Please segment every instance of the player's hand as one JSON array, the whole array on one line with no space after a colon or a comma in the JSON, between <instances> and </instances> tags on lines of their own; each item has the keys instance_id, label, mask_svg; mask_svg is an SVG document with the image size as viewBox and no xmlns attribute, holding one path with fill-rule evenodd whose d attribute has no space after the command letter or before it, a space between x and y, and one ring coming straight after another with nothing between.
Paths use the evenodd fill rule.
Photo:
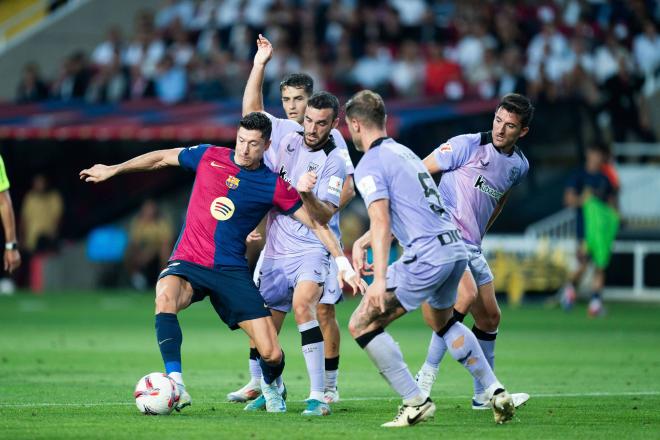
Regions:
<instances>
[{"instance_id":1,"label":"player's hand","mask_svg":"<svg viewBox=\"0 0 660 440\"><path fill-rule=\"evenodd\" d=\"M346 284L350 286L353 294L359 293L363 295L366 290L367 286L366 282L362 279L359 276L352 268L346 269L348 270L338 271L337 277L340 289L344 290L343 289Z\"/></svg>"},{"instance_id":2,"label":"player's hand","mask_svg":"<svg viewBox=\"0 0 660 440\"><path fill-rule=\"evenodd\" d=\"M5 250L4 255L4 270L10 274L20 266L21 262L21 258L18 249L14 249L12 250Z\"/></svg>"},{"instance_id":3,"label":"player's hand","mask_svg":"<svg viewBox=\"0 0 660 440\"><path fill-rule=\"evenodd\" d=\"M251 231L246 238L246 243L250 243L255 242L262 240L262 236L259 231L255 229L256 230Z\"/></svg>"},{"instance_id":4,"label":"player's hand","mask_svg":"<svg viewBox=\"0 0 660 440\"><path fill-rule=\"evenodd\" d=\"M382 313L386 312L385 300L387 295L386 290L386 284L385 280L375 280L372 284L368 286L364 295L367 301L367 304L377 309Z\"/></svg>"},{"instance_id":5,"label":"player's hand","mask_svg":"<svg viewBox=\"0 0 660 440\"><path fill-rule=\"evenodd\" d=\"M308 172L299 178L297 183L296 188L299 193L307 193L312 191L317 181L317 177L316 173L312 172Z\"/></svg>"},{"instance_id":6,"label":"player's hand","mask_svg":"<svg viewBox=\"0 0 660 440\"><path fill-rule=\"evenodd\" d=\"M367 261L367 254L366 249L362 247L358 240L353 244L352 253L353 266L356 272L362 276L369 276L373 275L373 265Z\"/></svg>"},{"instance_id":7,"label":"player's hand","mask_svg":"<svg viewBox=\"0 0 660 440\"><path fill-rule=\"evenodd\" d=\"M260 65L265 66L271 58L273 53L273 49L272 45L269 40L265 38L262 34L259 34L257 41L257 52L254 58L254 65Z\"/></svg>"},{"instance_id":8,"label":"player's hand","mask_svg":"<svg viewBox=\"0 0 660 440\"><path fill-rule=\"evenodd\" d=\"M91 182L96 183L104 181L110 178L115 174L114 167L100 164L97 164L92 167L88 169L82 170L79 174L80 180L87 182Z\"/></svg>"}]
</instances>

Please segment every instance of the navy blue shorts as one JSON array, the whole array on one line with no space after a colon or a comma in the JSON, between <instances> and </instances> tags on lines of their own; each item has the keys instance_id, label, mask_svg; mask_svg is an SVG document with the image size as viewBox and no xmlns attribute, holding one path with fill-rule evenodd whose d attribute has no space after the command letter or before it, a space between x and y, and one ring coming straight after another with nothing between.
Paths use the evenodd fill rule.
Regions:
<instances>
[{"instance_id":1,"label":"navy blue shorts","mask_svg":"<svg viewBox=\"0 0 660 440\"><path fill-rule=\"evenodd\" d=\"M269 309L265 306L264 301L253 281L248 268L226 266L218 269L212 269L185 261L177 260L168 262L168 266L159 274L159 279L169 275L177 276L186 280L190 283L193 289L193 295L191 303L200 301L209 296L211 303L219 317L233 330L237 329L239 322L271 316Z\"/></svg>"}]
</instances>

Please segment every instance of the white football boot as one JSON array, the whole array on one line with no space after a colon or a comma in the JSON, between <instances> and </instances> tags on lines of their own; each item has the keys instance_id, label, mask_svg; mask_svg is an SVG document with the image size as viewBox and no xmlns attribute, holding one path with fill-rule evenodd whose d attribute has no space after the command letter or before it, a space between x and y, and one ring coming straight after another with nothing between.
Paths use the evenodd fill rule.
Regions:
<instances>
[{"instance_id":1,"label":"white football boot","mask_svg":"<svg viewBox=\"0 0 660 440\"><path fill-rule=\"evenodd\" d=\"M492 408L492 406L487 394L485 392L480 394L473 396L472 401L472 410L488 410ZM526 393L511 393L511 395L515 408L518 408L526 404L526 402L530 399L530 395Z\"/></svg>"},{"instance_id":2,"label":"white football boot","mask_svg":"<svg viewBox=\"0 0 660 440\"><path fill-rule=\"evenodd\" d=\"M250 382L238 390L227 394L227 401L235 403L244 403L253 400L257 398L261 395L261 390L259 382L250 381Z\"/></svg>"},{"instance_id":3,"label":"white football boot","mask_svg":"<svg viewBox=\"0 0 660 440\"><path fill-rule=\"evenodd\" d=\"M397 414L394 419L390 422L385 423L381 425L383 427L392 428L413 426L418 423L429 420L433 418L436 410L436 406L431 399L427 397L423 403L417 406L401 405Z\"/></svg>"},{"instance_id":4,"label":"white football boot","mask_svg":"<svg viewBox=\"0 0 660 440\"><path fill-rule=\"evenodd\" d=\"M325 390L324 395L324 399L325 403L330 404L338 403L340 399L338 389L336 388L334 389L329 389Z\"/></svg>"},{"instance_id":5,"label":"white football boot","mask_svg":"<svg viewBox=\"0 0 660 440\"><path fill-rule=\"evenodd\" d=\"M179 397L175 407L176 412L180 412L184 408L191 405L192 401L190 394L186 390L185 385L176 383L178 389Z\"/></svg>"},{"instance_id":6,"label":"white football boot","mask_svg":"<svg viewBox=\"0 0 660 440\"><path fill-rule=\"evenodd\" d=\"M275 413L286 412L286 405L283 397L278 390L278 386L276 381L273 381L270 385L266 384L262 377L261 384L261 388L262 394L265 400L265 407L267 412L271 412Z\"/></svg>"},{"instance_id":7,"label":"white football boot","mask_svg":"<svg viewBox=\"0 0 660 440\"><path fill-rule=\"evenodd\" d=\"M515 408L513 400L510 394L505 389L500 389L491 397L490 402L492 407L494 419L497 424L502 424L513 419L515 412Z\"/></svg>"}]
</instances>

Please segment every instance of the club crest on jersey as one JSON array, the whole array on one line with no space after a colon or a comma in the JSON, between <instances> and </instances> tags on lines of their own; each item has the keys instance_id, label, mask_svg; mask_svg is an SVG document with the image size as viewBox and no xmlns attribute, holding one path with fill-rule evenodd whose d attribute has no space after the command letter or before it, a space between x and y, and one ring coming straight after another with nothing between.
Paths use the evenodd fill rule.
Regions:
<instances>
[{"instance_id":1,"label":"club crest on jersey","mask_svg":"<svg viewBox=\"0 0 660 440\"><path fill-rule=\"evenodd\" d=\"M308 163L307 172L315 172L319 169L320 165L313 162Z\"/></svg>"},{"instance_id":2,"label":"club crest on jersey","mask_svg":"<svg viewBox=\"0 0 660 440\"><path fill-rule=\"evenodd\" d=\"M216 220L221 221L225 221L230 219L233 215L235 211L235 205L229 198L225 197L218 197L211 202L210 210L211 214Z\"/></svg>"},{"instance_id":3,"label":"club crest on jersey","mask_svg":"<svg viewBox=\"0 0 660 440\"><path fill-rule=\"evenodd\" d=\"M444 154L449 153L451 153L453 150L451 144L447 143L443 143L439 148L440 153Z\"/></svg>"},{"instance_id":4,"label":"club crest on jersey","mask_svg":"<svg viewBox=\"0 0 660 440\"><path fill-rule=\"evenodd\" d=\"M228 188L232 189L236 189L238 186L240 181L241 180L234 176L232 176L230 174L226 180L226 184Z\"/></svg>"},{"instance_id":5,"label":"club crest on jersey","mask_svg":"<svg viewBox=\"0 0 660 440\"><path fill-rule=\"evenodd\" d=\"M518 167L513 167L509 172L508 179L510 183L514 183L515 182L519 179L521 171L520 170Z\"/></svg>"}]
</instances>

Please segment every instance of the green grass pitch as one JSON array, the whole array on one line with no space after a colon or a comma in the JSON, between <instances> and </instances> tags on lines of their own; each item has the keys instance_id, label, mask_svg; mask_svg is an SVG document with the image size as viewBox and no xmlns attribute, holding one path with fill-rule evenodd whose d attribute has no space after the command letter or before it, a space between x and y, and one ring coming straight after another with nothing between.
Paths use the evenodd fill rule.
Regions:
<instances>
[{"instance_id":1,"label":"green grass pitch","mask_svg":"<svg viewBox=\"0 0 660 440\"><path fill-rule=\"evenodd\" d=\"M241 405L225 403L225 394L243 385L247 377L247 344L242 332L230 332L217 318L208 302L199 303L179 314L184 336L183 354L184 376L194 404L179 414L163 417L142 416L136 409L131 393L141 375L163 369L154 334L152 295L139 295L123 291L35 295L21 294L0 299L0 438L125 438L129 439L190 438L324 438L485 438L527 439L550 438L660 438L660 305L610 305L606 319L588 320L582 307L570 314L531 306L516 310L504 308L496 359L498 377L512 391L528 391L533 397L518 413L512 423L496 426L490 412L470 410L471 380L467 372L448 356L444 361L432 396L439 407L434 421L406 429L391 431L378 426L394 417L399 401L346 331L347 320L357 303L349 300L337 307L343 335L339 381L342 402L333 406L333 415L318 420L300 416L309 385L293 319L289 318L280 339L287 354L285 378L290 394L287 414L244 413ZM423 361L430 334L417 311L390 326L414 375Z\"/></svg>"}]
</instances>

